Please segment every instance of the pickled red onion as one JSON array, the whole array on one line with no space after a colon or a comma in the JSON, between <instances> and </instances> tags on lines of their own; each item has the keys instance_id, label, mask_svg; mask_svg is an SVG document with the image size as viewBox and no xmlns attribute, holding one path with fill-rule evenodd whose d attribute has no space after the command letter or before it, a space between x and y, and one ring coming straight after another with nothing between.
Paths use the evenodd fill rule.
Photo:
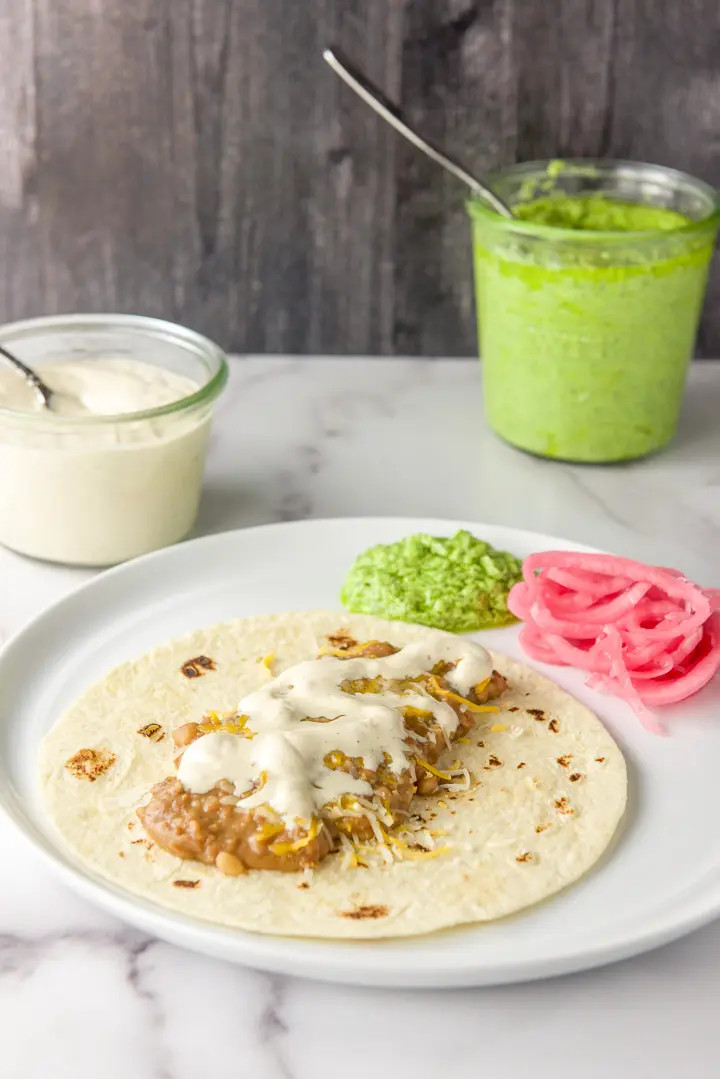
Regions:
<instances>
[{"instance_id":1,"label":"pickled red onion","mask_svg":"<svg viewBox=\"0 0 720 1079\"><path fill-rule=\"evenodd\" d=\"M523 581L511 588L507 607L525 623L520 634L521 645L530 656L548 664L576 666L588 672L588 684L627 701L648 729L660 730L649 709L682 701L706 685L720 668L720 589L703 589L675 570L645 565L628 559L606 555L551 551L530 556L523 564Z\"/></svg>"}]
</instances>

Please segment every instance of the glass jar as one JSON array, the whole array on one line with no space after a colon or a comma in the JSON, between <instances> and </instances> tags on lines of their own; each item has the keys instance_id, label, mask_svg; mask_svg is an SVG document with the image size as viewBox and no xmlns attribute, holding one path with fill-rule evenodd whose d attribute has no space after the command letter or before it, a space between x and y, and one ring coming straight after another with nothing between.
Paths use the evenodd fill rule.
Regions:
<instances>
[{"instance_id":1,"label":"glass jar","mask_svg":"<svg viewBox=\"0 0 720 1079\"><path fill-rule=\"evenodd\" d=\"M226 356L216 344L191 330L161 320L129 315L71 315L31 320L0 326L0 343L32 367L41 365L41 373L48 374L48 365L60 361L135 360L183 378L190 389L181 398L160 406L112 415L63 415L47 409L27 413L0 407L0 543L23 554L56 562L93 566L108 566L185 538L196 520L213 405L228 379ZM0 377L4 380L21 377L0 362Z\"/></svg>"},{"instance_id":2,"label":"glass jar","mask_svg":"<svg viewBox=\"0 0 720 1079\"><path fill-rule=\"evenodd\" d=\"M559 196L589 196L675 211L689 219L683 227L628 229L632 217L611 231L564 227L518 219L505 219L474 200L468 205L473 231L477 311L486 416L492 429L509 443L541 456L579 462L609 462L641 457L665 446L674 436L689 360L692 353L720 212L717 191L703 182L673 169L641 163L582 159L558 162L532 162L509 167L490 178L490 186L511 206Z\"/></svg>"}]
</instances>

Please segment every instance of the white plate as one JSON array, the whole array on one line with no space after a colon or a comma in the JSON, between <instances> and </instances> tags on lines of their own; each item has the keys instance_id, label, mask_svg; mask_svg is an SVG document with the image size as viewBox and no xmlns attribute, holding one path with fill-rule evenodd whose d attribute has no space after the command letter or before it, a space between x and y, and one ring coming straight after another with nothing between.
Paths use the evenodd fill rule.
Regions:
<instances>
[{"instance_id":1,"label":"white plate","mask_svg":"<svg viewBox=\"0 0 720 1079\"><path fill-rule=\"evenodd\" d=\"M64 850L44 819L34 775L40 737L81 690L114 665L200 625L249 614L338 606L338 591L352 559L364 548L420 531L449 534L461 526L520 556L552 547L588 550L547 536L482 524L410 519L346 519L274 525L218 535L183 544L104 573L39 616L0 652L0 805L72 888L125 920L179 945L266 970L363 985L436 987L498 984L578 970L641 952L684 934L720 913L720 687L717 682L686 705L669 711L670 738L645 733L624 704L586 689L581 674L559 668L540 668L597 711L619 742L629 763L631 796L627 816L610 853L583 881L537 907L494 923L393 942L330 942L272 937L221 928L169 912L93 875ZM478 635L482 641L522 659L515 627Z\"/></svg>"}]
</instances>

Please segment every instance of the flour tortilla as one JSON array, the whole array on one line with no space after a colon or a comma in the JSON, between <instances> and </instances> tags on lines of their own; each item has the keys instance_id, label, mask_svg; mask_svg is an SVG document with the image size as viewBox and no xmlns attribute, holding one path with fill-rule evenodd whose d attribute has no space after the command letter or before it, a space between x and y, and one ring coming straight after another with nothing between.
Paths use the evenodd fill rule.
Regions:
<instances>
[{"instance_id":1,"label":"flour tortilla","mask_svg":"<svg viewBox=\"0 0 720 1079\"><path fill-rule=\"evenodd\" d=\"M500 700L501 713L480 715L469 744L455 745L438 764L458 757L482 783L473 791L416 800L417 806L435 814L428 827L448 832L435 842L449 845L450 851L430 860L403 861L380 867L343 869L341 855L329 855L312 874L255 871L233 879L197 862L182 860L149 843L135 812L153 784L174 773L171 730L210 711L234 710L241 697L272 677L260 660L274 652L273 673L315 655L327 635L343 628L358 640L385 639L397 645L448 636L435 630L358 615L310 612L242 619L193 632L117 668L83 693L44 738L40 758L40 776L48 813L65 842L84 865L128 890L176 911L214 923L263 933L336 938L372 938L417 935L464 923L496 919L544 899L578 879L598 860L610 841L625 808L627 783L624 757L602 724L586 707L532 669L503 656L493 655L495 666L508 678L510 689ZM69 758L86 747L115 754L115 763L94 782L76 778L64 765ZM180 673L180 665L199 654L213 658L217 668L189 681ZM151 721L162 724L166 736L157 744L136 732ZM192 888L173 885L178 880L200 882Z\"/></svg>"}]
</instances>

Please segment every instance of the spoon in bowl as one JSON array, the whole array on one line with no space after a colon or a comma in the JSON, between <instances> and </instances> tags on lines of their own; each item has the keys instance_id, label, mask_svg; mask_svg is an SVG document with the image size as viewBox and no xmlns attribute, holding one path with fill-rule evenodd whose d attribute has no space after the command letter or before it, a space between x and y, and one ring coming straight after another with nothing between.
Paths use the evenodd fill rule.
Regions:
<instances>
[{"instance_id":1,"label":"spoon in bowl","mask_svg":"<svg viewBox=\"0 0 720 1079\"><path fill-rule=\"evenodd\" d=\"M2 346L0 346L0 357L13 366L31 387L40 401L43 408L52 409L52 400L55 393L50 388L33 370Z\"/></svg>"},{"instance_id":2,"label":"spoon in bowl","mask_svg":"<svg viewBox=\"0 0 720 1079\"><path fill-rule=\"evenodd\" d=\"M486 185L470 173L461 165L418 133L403 119L400 109L351 62L334 46L324 50L323 57L337 75L349 85L359 97L396 130L434 161L468 186L475 197L483 201L504 217L512 219L514 215L506 203Z\"/></svg>"}]
</instances>

